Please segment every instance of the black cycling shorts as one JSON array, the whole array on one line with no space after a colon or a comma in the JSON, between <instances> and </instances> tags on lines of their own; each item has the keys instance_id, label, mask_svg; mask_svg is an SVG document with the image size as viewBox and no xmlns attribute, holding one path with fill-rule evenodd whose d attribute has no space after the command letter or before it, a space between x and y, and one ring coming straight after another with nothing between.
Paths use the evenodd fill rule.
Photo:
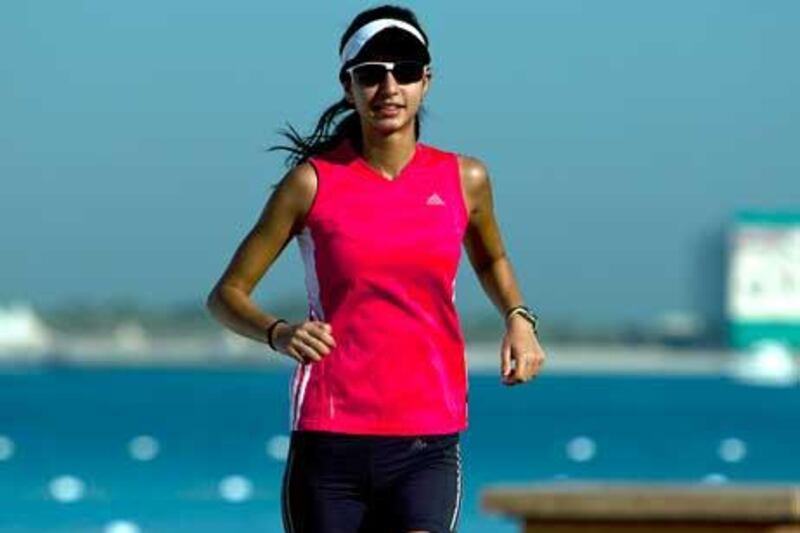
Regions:
<instances>
[{"instance_id":1,"label":"black cycling shorts","mask_svg":"<svg viewBox=\"0 0 800 533\"><path fill-rule=\"evenodd\" d=\"M422 530L437 533L455 533L459 518L463 488L459 434L407 436L357 435L319 431L293 431L283 479L281 499L284 529L288 533L383 533Z\"/></svg>"}]
</instances>

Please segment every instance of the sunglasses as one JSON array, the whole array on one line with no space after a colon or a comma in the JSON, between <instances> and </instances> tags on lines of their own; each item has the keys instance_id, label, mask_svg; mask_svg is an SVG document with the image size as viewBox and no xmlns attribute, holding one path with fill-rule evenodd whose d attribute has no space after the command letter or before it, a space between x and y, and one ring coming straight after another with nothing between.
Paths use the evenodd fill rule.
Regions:
<instances>
[{"instance_id":1,"label":"sunglasses","mask_svg":"<svg viewBox=\"0 0 800 533\"><path fill-rule=\"evenodd\" d=\"M420 61L412 60L402 60L394 62L384 62L372 61L360 63L350 67L346 70L354 81L360 85L367 87L376 85L383 81L388 71L392 72L395 79L399 84L408 84L419 82L422 78L428 65Z\"/></svg>"}]
</instances>

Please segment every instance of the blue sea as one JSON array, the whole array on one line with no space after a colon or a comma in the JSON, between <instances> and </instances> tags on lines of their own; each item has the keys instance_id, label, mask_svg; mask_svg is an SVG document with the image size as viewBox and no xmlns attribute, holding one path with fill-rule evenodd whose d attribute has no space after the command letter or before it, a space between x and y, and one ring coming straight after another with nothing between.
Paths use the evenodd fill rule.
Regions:
<instances>
[{"instance_id":1,"label":"blue sea","mask_svg":"<svg viewBox=\"0 0 800 533\"><path fill-rule=\"evenodd\" d=\"M46 532L144 533L281 532L280 489L288 424L288 368L178 369L48 367L22 370L0 369L0 532ZM489 485L535 481L582 480L643 480L709 483L800 480L800 389L760 388L739 384L722 377L678 377L544 375L526 386L504 387L495 374L470 373L469 429L462 435L464 494L459 532L510 533L518 529L510 518L487 514L480 506L480 493Z\"/></svg>"}]
</instances>

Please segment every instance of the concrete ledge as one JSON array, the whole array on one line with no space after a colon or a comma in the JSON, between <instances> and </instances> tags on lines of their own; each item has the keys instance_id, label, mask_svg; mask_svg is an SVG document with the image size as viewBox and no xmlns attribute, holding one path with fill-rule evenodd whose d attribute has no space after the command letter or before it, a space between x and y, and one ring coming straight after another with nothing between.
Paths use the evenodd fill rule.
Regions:
<instances>
[{"instance_id":1,"label":"concrete ledge","mask_svg":"<svg viewBox=\"0 0 800 533\"><path fill-rule=\"evenodd\" d=\"M800 533L800 486L786 485L726 485L722 486L666 484L563 483L487 486L481 494L481 506L484 511L518 517L525 530L547 533L626 531L631 532L683 531L690 532L743 532Z\"/></svg>"}]
</instances>

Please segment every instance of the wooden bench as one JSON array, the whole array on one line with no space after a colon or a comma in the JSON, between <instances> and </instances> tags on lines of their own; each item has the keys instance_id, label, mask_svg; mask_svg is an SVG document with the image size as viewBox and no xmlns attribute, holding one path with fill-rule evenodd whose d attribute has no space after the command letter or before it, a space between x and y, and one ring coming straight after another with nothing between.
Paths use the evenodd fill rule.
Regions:
<instances>
[{"instance_id":1,"label":"wooden bench","mask_svg":"<svg viewBox=\"0 0 800 533\"><path fill-rule=\"evenodd\" d=\"M661 532L702 533L800 533L800 486L787 485L731 484L717 485L677 484L583 483L554 482L519 485L486 486L481 493L481 506L483 511L517 517L521 523L521 531L528 533L655 533Z\"/></svg>"}]
</instances>

